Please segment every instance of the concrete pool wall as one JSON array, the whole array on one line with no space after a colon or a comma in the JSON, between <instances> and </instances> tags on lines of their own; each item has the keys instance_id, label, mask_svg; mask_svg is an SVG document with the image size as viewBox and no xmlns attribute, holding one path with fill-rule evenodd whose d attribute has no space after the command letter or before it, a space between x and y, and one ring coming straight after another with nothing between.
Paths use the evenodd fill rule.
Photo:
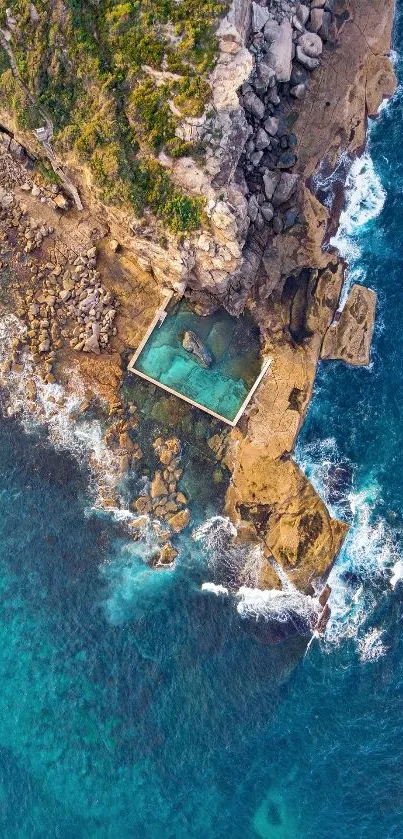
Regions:
<instances>
[{"instance_id":1,"label":"concrete pool wall","mask_svg":"<svg viewBox=\"0 0 403 839\"><path fill-rule=\"evenodd\" d=\"M184 352L182 347L179 343L176 349L172 345L172 337L169 333L168 327L172 323L175 333L174 319L178 314L199 319L200 324L206 324L207 319L186 310L181 313L179 307L185 305L178 301L175 311L170 314L167 310L175 294L173 291L167 291L161 304L135 353L128 364L128 370L143 379L227 424L235 428L271 363L271 359L264 360L259 372L248 391L243 377L235 378L234 373L229 376L217 371L202 368L191 356L187 356L186 360L189 367L194 367L193 372L202 376L207 384L210 377L218 376L220 383L225 382L230 389L232 400L232 409L226 411L227 415L198 400L161 380L156 374L150 375L150 369L138 369L142 361L141 357L143 353L143 363L152 352L157 353L159 349L164 351L163 355L169 352L175 365L180 365ZM171 344L153 347L153 343L158 343L160 333L158 331L168 317L165 331ZM239 323L239 319L232 319L227 313L223 313L224 318L234 321L233 335ZM216 322L212 327L224 326L224 333L226 324L220 324L218 313L215 318ZM245 395L238 407L237 398L245 392ZM237 408L234 416L234 403ZM150 368L150 361L148 357L148 368ZM229 347L232 342L229 338ZM234 394L238 391L238 397Z\"/></svg>"}]
</instances>

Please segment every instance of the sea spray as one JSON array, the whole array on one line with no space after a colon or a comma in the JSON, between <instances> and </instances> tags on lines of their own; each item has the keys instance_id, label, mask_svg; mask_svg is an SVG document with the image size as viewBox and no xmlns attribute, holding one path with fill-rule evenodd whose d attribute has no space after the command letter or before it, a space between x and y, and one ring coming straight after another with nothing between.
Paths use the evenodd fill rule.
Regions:
<instances>
[{"instance_id":1,"label":"sea spray","mask_svg":"<svg viewBox=\"0 0 403 839\"><path fill-rule=\"evenodd\" d=\"M88 419L81 415L81 407L86 401L85 388L80 378L72 373L70 379L71 392L67 393L61 385L45 383L37 373L31 353L27 350L20 354L22 369L16 374L10 365L13 343L24 334L25 328L15 315L9 314L0 318L0 369L2 385L1 402L4 416L17 417L26 433L35 433L40 429L46 429L48 440L56 450L69 451L80 464L90 467L90 490L95 508L106 509L105 498L116 499L116 507L108 505L114 511L125 506L124 489L124 477L114 453L104 442L102 422L97 419ZM135 517L126 509L126 518ZM33 399L29 397L33 385L34 389Z\"/></svg>"},{"instance_id":2,"label":"sea spray","mask_svg":"<svg viewBox=\"0 0 403 839\"><path fill-rule=\"evenodd\" d=\"M202 544L203 550L206 555L208 568L213 576L213 581L226 587L235 592L241 584L256 585L264 559L260 546L249 543L237 542L237 529L227 516L213 516L194 530L192 536L193 540Z\"/></svg>"},{"instance_id":3,"label":"sea spray","mask_svg":"<svg viewBox=\"0 0 403 839\"><path fill-rule=\"evenodd\" d=\"M238 615L245 621L269 623L273 626L274 638L276 625L294 629L299 634L310 634L316 627L322 608L317 598L306 595L296 589L280 566L272 559L272 565L278 574L283 586L283 590L262 590L257 587L260 572L263 564L267 561L260 546L240 544L236 543L237 531L234 525L227 517L215 516L206 521L193 532L194 541L202 542L203 548L207 555L207 567L214 575L214 581L202 582L201 591L216 595L230 595Z\"/></svg>"},{"instance_id":4,"label":"sea spray","mask_svg":"<svg viewBox=\"0 0 403 839\"><path fill-rule=\"evenodd\" d=\"M341 256L347 263L346 281L343 288L339 304L339 311L343 308L352 284L356 282L365 283L365 276L360 260L360 247L359 238L363 233L365 226L374 221L382 211L386 198L386 194L379 177L376 173L370 152L366 151L361 157L356 158L352 164L347 177L345 186L346 192L346 205L341 214L337 234L330 239L330 245L338 250Z\"/></svg>"}]
</instances>

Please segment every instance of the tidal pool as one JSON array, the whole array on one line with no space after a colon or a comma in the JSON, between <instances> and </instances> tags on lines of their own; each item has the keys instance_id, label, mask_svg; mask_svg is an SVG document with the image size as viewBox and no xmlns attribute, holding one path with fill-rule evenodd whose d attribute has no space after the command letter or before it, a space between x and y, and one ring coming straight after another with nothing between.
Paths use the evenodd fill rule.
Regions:
<instances>
[{"instance_id":1,"label":"tidal pool","mask_svg":"<svg viewBox=\"0 0 403 839\"><path fill-rule=\"evenodd\" d=\"M145 375L157 384L171 390L231 422L235 419L262 369L258 329L249 313L238 318L232 317L223 308L208 316L197 315L186 300L169 303L164 321L155 327L137 359L130 366L131 371ZM190 331L200 340L211 358L211 365L206 367L190 352L184 349L181 342L184 334Z\"/></svg>"}]
</instances>

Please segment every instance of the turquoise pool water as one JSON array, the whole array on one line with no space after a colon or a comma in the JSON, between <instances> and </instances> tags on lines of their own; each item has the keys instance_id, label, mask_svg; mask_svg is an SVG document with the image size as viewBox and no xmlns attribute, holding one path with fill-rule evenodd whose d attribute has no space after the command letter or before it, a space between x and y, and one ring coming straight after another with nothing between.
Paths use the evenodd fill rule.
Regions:
<instances>
[{"instance_id":1,"label":"turquoise pool water","mask_svg":"<svg viewBox=\"0 0 403 839\"><path fill-rule=\"evenodd\" d=\"M223 308L211 315L203 317L196 314L185 300L170 305L164 322L154 330L135 364L134 368L150 377L157 382L174 390L231 421L235 418L238 412L261 370L261 362L258 331L251 317L246 314L239 318L233 318ZM211 357L213 363L207 368L202 366L191 353L187 352L182 346L180 337L189 329L200 339Z\"/></svg>"}]
</instances>

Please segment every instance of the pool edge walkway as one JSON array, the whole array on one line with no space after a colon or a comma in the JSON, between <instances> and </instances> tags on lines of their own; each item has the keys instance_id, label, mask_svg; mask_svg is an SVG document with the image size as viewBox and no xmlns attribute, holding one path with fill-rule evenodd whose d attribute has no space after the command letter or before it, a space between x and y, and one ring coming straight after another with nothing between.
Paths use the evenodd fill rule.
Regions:
<instances>
[{"instance_id":1,"label":"pool edge walkway","mask_svg":"<svg viewBox=\"0 0 403 839\"><path fill-rule=\"evenodd\" d=\"M135 364L156 326L165 319L166 309L175 293L173 290L165 292L164 299L157 311L136 351L130 360L127 369L144 380L158 387L204 412L225 423L232 427L236 426L247 407L272 362L271 358L263 362L262 368L258 376L233 420L231 420L219 414L190 398L142 372L135 367Z\"/></svg>"}]
</instances>

